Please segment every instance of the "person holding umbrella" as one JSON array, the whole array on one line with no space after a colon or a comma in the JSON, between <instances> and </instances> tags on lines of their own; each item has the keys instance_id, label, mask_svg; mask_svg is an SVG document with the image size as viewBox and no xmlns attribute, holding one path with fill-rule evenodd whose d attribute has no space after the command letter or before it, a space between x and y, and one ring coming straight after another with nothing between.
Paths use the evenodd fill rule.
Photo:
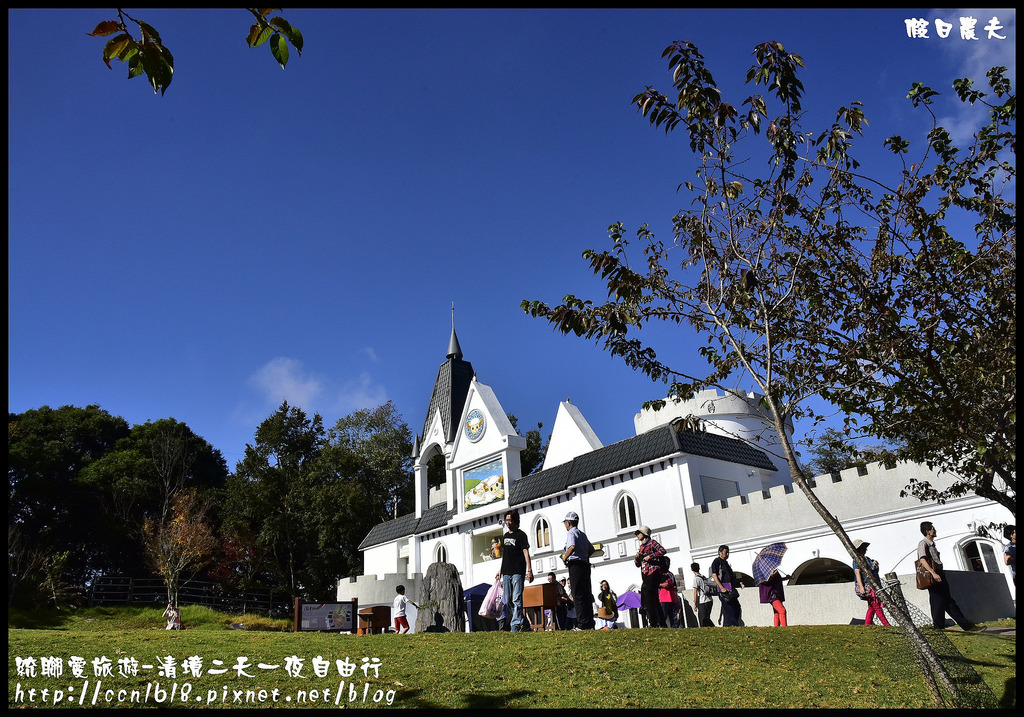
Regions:
<instances>
[{"instance_id":1,"label":"person holding umbrella","mask_svg":"<svg viewBox=\"0 0 1024 717\"><path fill-rule=\"evenodd\" d=\"M782 578L778 570L773 570L770 577L766 581L759 584L759 595L761 604L770 604L773 609L774 626L778 627L780 626L784 627L788 625L786 608L784 606L784 602L785 598Z\"/></svg>"},{"instance_id":2,"label":"person holding umbrella","mask_svg":"<svg viewBox=\"0 0 1024 717\"><path fill-rule=\"evenodd\" d=\"M785 598L782 578L778 569L781 564L781 559L787 548L784 543L775 543L766 547L755 557L752 567L753 577L759 588L759 596L761 604L770 604L773 609L774 626L788 626L787 615L784 605Z\"/></svg>"}]
</instances>

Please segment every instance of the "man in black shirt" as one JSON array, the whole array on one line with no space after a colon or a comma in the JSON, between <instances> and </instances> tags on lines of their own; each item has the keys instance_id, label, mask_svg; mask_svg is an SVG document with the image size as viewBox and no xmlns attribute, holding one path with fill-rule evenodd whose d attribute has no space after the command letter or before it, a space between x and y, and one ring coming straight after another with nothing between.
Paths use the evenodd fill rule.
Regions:
<instances>
[{"instance_id":1,"label":"man in black shirt","mask_svg":"<svg viewBox=\"0 0 1024 717\"><path fill-rule=\"evenodd\" d=\"M532 583L533 577L530 561L528 536L520 529L520 518L517 510L512 510L505 514L504 520L507 530L502 539L502 555L501 576L505 602L511 618L510 629L513 632L529 630L524 625L523 593L525 580Z\"/></svg>"},{"instance_id":2,"label":"man in black shirt","mask_svg":"<svg viewBox=\"0 0 1024 717\"><path fill-rule=\"evenodd\" d=\"M730 550L726 544L719 547L719 555L713 562L711 568L711 575L718 587L722 613L723 627L738 626L742 625L742 609L738 599L739 595L738 590L739 585L736 581L734 573L728 561Z\"/></svg>"}]
</instances>

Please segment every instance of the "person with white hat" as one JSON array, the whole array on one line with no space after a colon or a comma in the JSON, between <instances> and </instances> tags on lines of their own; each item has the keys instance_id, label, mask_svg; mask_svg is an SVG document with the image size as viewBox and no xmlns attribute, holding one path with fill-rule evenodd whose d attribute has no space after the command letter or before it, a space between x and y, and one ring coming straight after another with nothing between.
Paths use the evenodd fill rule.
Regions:
<instances>
[{"instance_id":1,"label":"person with white hat","mask_svg":"<svg viewBox=\"0 0 1024 717\"><path fill-rule=\"evenodd\" d=\"M646 614L650 627L665 627L664 617L661 607L659 594L664 566L663 559L667 551L658 542L651 538L651 529L645 525L641 525L635 532L636 539L640 542L640 546L634 558L635 565L641 568L642 578L641 591L641 605Z\"/></svg>"},{"instance_id":2,"label":"person with white hat","mask_svg":"<svg viewBox=\"0 0 1024 717\"><path fill-rule=\"evenodd\" d=\"M576 609L578 630L595 630L595 622L593 614L594 597L592 591L590 557L594 550L593 546L585 534L578 528L579 516L574 512L569 512L564 519L564 524L567 530L566 546L561 558L568 569L573 603Z\"/></svg>"}]
</instances>

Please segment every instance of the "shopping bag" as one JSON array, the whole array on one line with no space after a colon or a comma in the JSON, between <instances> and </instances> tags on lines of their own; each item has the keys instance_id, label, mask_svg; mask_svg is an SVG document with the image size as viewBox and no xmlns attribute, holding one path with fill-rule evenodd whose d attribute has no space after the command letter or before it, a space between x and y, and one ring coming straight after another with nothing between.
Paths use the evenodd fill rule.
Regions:
<instances>
[{"instance_id":1,"label":"shopping bag","mask_svg":"<svg viewBox=\"0 0 1024 717\"><path fill-rule=\"evenodd\" d=\"M478 614L482 617L494 619L500 618L504 608L503 590L501 581L499 577L493 584L486 594Z\"/></svg>"}]
</instances>

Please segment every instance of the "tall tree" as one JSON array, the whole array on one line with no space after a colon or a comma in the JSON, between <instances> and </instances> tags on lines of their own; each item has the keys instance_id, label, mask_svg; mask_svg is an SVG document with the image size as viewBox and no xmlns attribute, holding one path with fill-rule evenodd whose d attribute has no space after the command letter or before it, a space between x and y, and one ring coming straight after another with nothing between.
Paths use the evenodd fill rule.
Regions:
<instances>
[{"instance_id":1,"label":"tall tree","mask_svg":"<svg viewBox=\"0 0 1024 717\"><path fill-rule=\"evenodd\" d=\"M373 409L360 409L340 419L329 433L329 445L350 454L352 459L349 463L356 470L369 492L367 496L375 505L362 508L376 512L378 502L384 514L382 519L397 517L403 504L407 505L413 500L412 461L411 455L412 443L411 432L392 402L388 402Z\"/></svg>"},{"instance_id":2,"label":"tall tree","mask_svg":"<svg viewBox=\"0 0 1024 717\"><path fill-rule=\"evenodd\" d=\"M542 466L546 453L550 436L543 441L541 431L544 425L538 421L535 428L526 431L524 436L527 440L527 446L520 452L521 474L525 476L531 474ZM512 414L508 414L509 421L518 433L518 418Z\"/></svg>"},{"instance_id":3,"label":"tall tree","mask_svg":"<svg viewBox=\"0 0 1024 717\"><path fill-rule=\"evenodd\" d=\"M106 554L94 540L101 525L98 499L94 492L79 480L80 473L93 463L103 458L118 442L129 434L128 423L92 404L83 408L68 405L55 409L45 406L18 414L9 414L9 479L8 508L9 528L14 528L24 549L43 558L65 552L71 553L65 563L68 581L82 586L90 576L110 570Z\"/></svg>"},{"instance_id":4,"label":"tall tree","mask_svg":"<svg viewBox=\"0 0 1024 717\"><path fill-rule=\"evenodd\" d=\"M945 425L913 433L894 426L876 429L876 436L896 436L913 449L939 456L957 444L956 435L976 409L994 411L1008 427L1014 428L1014 377L1003 374L1014 358L996 353L1014 342L1015 205L1004 196L1003 178L1013 178L1015 100L1001 68L988 75L994 99L988 121L966 153L957 155L946 131L934 127L925 140L922 163L911 165L896 182L875 182L861 176L850 148L866 122L859 101L840 108L833 125L818 133L803 130L803 86L797 75L804 61L775 41L758 45L746 82L767 87L769 97L755 94L736 104L725 101L695 44L680 41L665 49L676 97L648 88L633 101L655 127L685 128L697 160L696 181L681 184L693 195L692 206L673 217L674 241L666 247L644 224L636 233L644 259L633 269L628 235L621 223L610 226L611 249L583 252L593 271L607 284L609 300L599 304L568 295L558 307L524 300L524 311L547 320L558 330L602 342L604 348L654 379L669 382L668 397L688 398L704 387L728 387L745 374L764 397L758 409L776 430L795 483L855 560L861 561L844 529L812 491L784 426L789 417L818 418L807 399L820 395L846 408L887 399L896 404L914 401L905 383L927 367L931 380L945 379L950 393L933 397L929 416L944 415ZM653 321L687 323L708 341L698 349L711 368L704 376L668 365L637 332ZM906 614L897 617L928 667L924 673L937 701L942 697L933 677L955 692L948 674ZM946 220L952 207L978 218L966 241L956 239ZM998 425L987 422L989 434L972 451L1004 444ZM958 353L953 346L955 337L973 337L985 350ZM958 95L966 102L986 101L983 92L965 91L970 81L958 81ZM1000 502L1015 509L1015 491L1011 476ZM977 266L997 269L998 281L981 281ZM975 378L985 386L1002 383L1011 390L975 392ZM893 137L886 144L901 155L909 144ZM915 86L912 99L932 98L933 91ZM767 148L750 147L763 128ZM1007 451L998 451L1000 462L1012 455L1012 439ZM761 177L747 174L755 167L767 167ZM983 315L994 310L1001 318L986 322ZM912 421L916 403L901 418ZM919 170L937 159L934 171Z\"/></svg>"},{"instance_id":5,"label":"tall tree","mask_svg":"<svg viewBox=\"0 0 1024 717\"><path fill-rule=\"evenodd\" d=\"M255 538L245 525L235 521L222 524L221 544L216 552L215 562L208 572L210 579L218 582L228 591L245 595L254 590L260 590L274 585L274 577L269 570L268 551L258 545Z\"/></svg>"},{"instance_id":6,"label":"tall tree","mask_svg":"<svg viewBox=\"0 0 1024 717\"><path fill-rule=\"evenodd\" d=\"M815 439L809 450L812 459L805 464L813 476L836 474L848 468L864 468L868 463L885 461L889 458L888 452L879 447L858 445L842 432L829 427Z\"/></svg>"},{"instance_id":7,"label":"tall tree","mask_svg":"<svg viewBox=\"0 0 1024 717\"><path fill-rule=\"evenodd\" d=\"M222 454L184 424L170 417L133 426L129 435L119 440L108 453L82 470L79 481L96 493L102 517L93 538L110 551L110 562L118 566L118 572L137 575L148 562L144 548L143 525L146 520L161 526L171 521L173 500L187 490L198 490L201 496L212 505L219 504L215 494L224 487L228 472Z\"/></svg>"},{"instance_id":8,"label":"tall tree","mask_svg":"<svg viewBox=\"0 0 1024 717\"><path fill-rule=\"evenodd\" d=\"M360 409L340 419L329 432L328 445L324 453L324 468L333 478L340 498L336 506L341 523L343 536L340 542L346 557L346 575L361 572L362 561L358 546L372 527L378 523L396 517L414 506L414 484L412 470L412 433L392 402L388 402L373 409Z\"/></svg>"},{"instance_id":9,"label":"tall tree","mask_svg":"<svg viewBox=\"0 0 1024 717\"><path fill-rule=\"evenodd\" d=\"M39 603L36 599L37 587L42 581L48 557L45 548L31 541L17 525L9 523L8 530L8 602L9 608L17 602L27 606ZM57 555L51 551L51 555Z\"/></svg>"},{"instance_id":10,"label":"tall tree","mask_svg":"<svg viewBox=\"0 0 1024 717\"><path fill-rule=\"evenodd\" d=\"M316 414L310 420L300 408L289 406L286 401L256 429L254 444L247 444L244 455L227 485L226 518L229 525L235 523L246 526L255 536L257 546L268 553L281 583L292 596L322 598L330 583L323 579L321 567L332 563L331 535L321 530L332 509L319 459L326 442L326 436L320 415Z\"/></svg>"}]
</instances>

